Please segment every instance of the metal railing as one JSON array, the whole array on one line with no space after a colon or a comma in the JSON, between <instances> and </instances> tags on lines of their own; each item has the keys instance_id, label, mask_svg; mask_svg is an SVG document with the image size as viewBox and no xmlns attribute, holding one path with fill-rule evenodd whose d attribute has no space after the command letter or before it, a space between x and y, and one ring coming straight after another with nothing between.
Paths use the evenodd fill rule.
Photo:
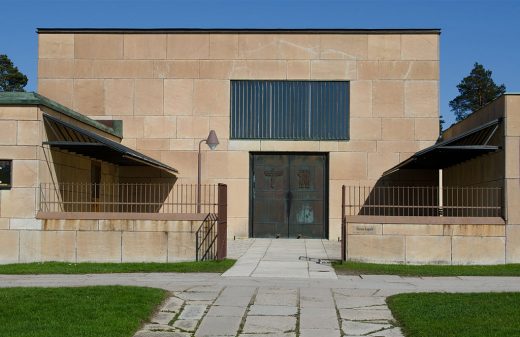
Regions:
<instances>
[{"instance_id":1,"label":"metal railing","mask_svg":"<svg viewBox=\"0 0 520 337\"><path fill-rule=\"evenodd\" d=\"M87 183L60 183L56 184L44 183L40 185L40 211L45 212L105 212L128 213L197 213L197 184L131 183L95 184ZM201 213L215 213L217 209L217 193L218 185L201 185Z\"/></svg>"},{"instance_id":2,"label":"metal railing","mask_svg":"<svg viewBox=\"0 0 520 337\"><path fill-rule=\"evenodd\" d=\"M462 217L502 217L502 187L465 187L451 186L443 187L440 195L438 186L378 186L374 187L362 186L343 186L343 207L345 215L395 216L439 216Z\"/></svg>"},{"instance_id":3,"label":"metal railing","mask_svg":"<svg viewBox=\"0 0 520 337\"><path fill-rule=\"evenodd\" d=\"M223 184L218 184L218 205L217 214L209 213L201 224L195 235L196 241L196 261L213 260L221 260L227 258L227 185Z\"/></svg>"},{"instance_id":4,"label":"metal railing","mask_svg":"<svg viewBox=\"0 0 520 337\"><path fill-rule=\"evenodd\" d=\"M203 221L196 233L196 261L214 260L217 259L217 247L216 241L218 237L217 226L217 222L218 218L216 214L209 213Z\"/></svg>"}]
</instances>

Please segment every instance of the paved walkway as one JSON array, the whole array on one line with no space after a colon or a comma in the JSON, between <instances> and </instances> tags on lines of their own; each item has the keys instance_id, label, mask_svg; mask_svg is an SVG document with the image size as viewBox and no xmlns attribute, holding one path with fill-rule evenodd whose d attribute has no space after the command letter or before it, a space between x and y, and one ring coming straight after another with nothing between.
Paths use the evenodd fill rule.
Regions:
<instances>
[{"instance_id":1,"label":"paved walkway","mask_svg":"<svg viewBox=\"0 0 520 337\"><path fill-rule=\"evenodd\" d=\"M391 315L384 302L386 297L397 293L434 291L445 292L520 291L520 277L439 277L417 278L393 276L352 276L338 275L337 279L228 277L212 274L153 273L149 274L50 275L0 275L0 287L31 286L129 285L161 288L171 291L171 296L151 322L134 336L139 337L187 337L198 336L281 337L310 336L314 337L343 336L401 336L399 329L394 327Z\"/></svg>"},{"instance_id":2,"label":"paved walkway","mask_svg":"<svg viewBox=\"0 0 520 337\"><path fill-rule=\"evenodd\" d=\"M520 291L520 277L434 277L422 278L412 277L359 275L355 276L336 275L324 265L313 266L314 262L299 260L300 256L316 258L337 258L336 243L319 240L257 240L238 240L229 245L230 257L238 257L237 267L231 269L223 276L216 274L189 274L167 273L137 274L59 275L0 275L0 287L17 287L36 286L41 287L103 285L129 285L162 288L170 291L170 296L151 320L133 337L331 337L358 336L401 337L402 333L395 324L385 301L386 297L397 293L414 292L463 292ZM295 262L298 266L292 267Z\"/></svg>"},{"instance_id":3,"label":"paved walkway","mask_svg":"<svg viewBox=\"0 0 520 337\"><path fill-rule=\"evenodd\" d=\"M322 278L335 279L337 278L333 268L329 264L325 264L328 260L340 258L340 247L339 242L315 239L303 239L299 240L291 239L244 239L229 241L229 257L238 259L235 265L222 275L225 277L267 277L290 278Z\"/></svg>"}]
</instances>

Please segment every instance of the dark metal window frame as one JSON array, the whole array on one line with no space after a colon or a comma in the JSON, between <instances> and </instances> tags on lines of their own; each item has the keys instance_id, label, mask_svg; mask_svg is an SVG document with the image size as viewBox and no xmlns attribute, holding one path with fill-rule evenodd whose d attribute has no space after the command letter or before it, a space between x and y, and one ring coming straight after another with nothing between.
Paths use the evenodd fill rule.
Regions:
<instances>
[{"instance_id":1,"label":"dark metal window frame","mask_svg":"<svg viewBox=\"0 0 520 337\"><path fill-rule=\"evenodd\" d=\"M7 164L8 170L8 182L0 181L0 190L10 190L12 187L12 178L13 164L11 159L0 159L0 170L2 170L3 172L5 166L3 165ZM4 174L0 175L1 176Z\"/></svg>"},{"instance_id":2,"label":"dark metal window frame","mask_svg":"<svg viewBox=\"0 0 520 337\"><path fill-rule=\"evenodd\" d=\"M231 80L230 91L230 139L235 140L324 141L348 141L350 137L350 81L337 80ZM254 92L261 89L269 88L269 93ZM343 89L347 90L345 95L338 95ZM323 111L327 111L328 115L322 115ZM247 112L240 111L239 109L247 110ZM337 86L338 83L345 87ZM294 84L285 86L282 84ZM306 84L310 84L307 88ZM295 111L298 115L294 115Z\"/></svg>"}]
</instances>

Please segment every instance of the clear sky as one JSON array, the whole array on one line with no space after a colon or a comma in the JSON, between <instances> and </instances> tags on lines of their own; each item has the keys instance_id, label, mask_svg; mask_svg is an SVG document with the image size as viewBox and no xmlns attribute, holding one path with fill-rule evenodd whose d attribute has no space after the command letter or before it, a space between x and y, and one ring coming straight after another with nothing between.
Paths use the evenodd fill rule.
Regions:
<instances>
[{"instance_id":1,"label":"clear sky","mask_svg":"<svg viewBox=\"0 0 520 337\"><path fill-rule=\"evenodd\" d=\"M456 86L471 70L475 61L493 71L493 78L497 84L505 84L508 92L520 92L520 0L461 0L457 1L439 0L375 0L353 1L309 0L194 0L188 1L160 0L0 0L0 54L7 54L19 68L30 80L26 90L37 91L37 39L36 28L203 28L441 28L441 44L440 111L449 126L455 120L447 103L458 94Z\"/></svg>"}]
</instances>

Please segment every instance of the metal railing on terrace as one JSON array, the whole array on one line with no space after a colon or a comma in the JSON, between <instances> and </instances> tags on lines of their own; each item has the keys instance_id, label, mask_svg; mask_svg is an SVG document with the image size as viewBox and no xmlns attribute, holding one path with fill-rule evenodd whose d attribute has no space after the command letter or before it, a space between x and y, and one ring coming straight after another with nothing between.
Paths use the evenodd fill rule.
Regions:
<instances>
[{"instance_id":1,"label":"metal railing on terrace","mask_svg":"<svg viewBox=\"0 0 520 337\"><path fill-rule=\"evenodd\" d=\"M425 186L421 187L411 186L378 186L374 187L362 186L343 186L343 195L342 204L344 215L395 216L438 216L461 217L501 217L503 208L502 187L465 187L451 186L443 187L440 191L438 186Z\"/></svg>"},{"instance_id":2,"label":"metal railing on terrace","mask_svg":"<svg viewBox=\"0 0 520 337\"><path fill-rule=\"evenodd\" d=\"M42 183L40 187L40 212L75 212L86 213L97 212L120 213L163 213L167 214L182 213L197 213L197 184L131 183L112 183L102 184L80 183ZM201 213L216 213L218 201L218 185L201 185Z\"/></svg>"}]
</instances>

